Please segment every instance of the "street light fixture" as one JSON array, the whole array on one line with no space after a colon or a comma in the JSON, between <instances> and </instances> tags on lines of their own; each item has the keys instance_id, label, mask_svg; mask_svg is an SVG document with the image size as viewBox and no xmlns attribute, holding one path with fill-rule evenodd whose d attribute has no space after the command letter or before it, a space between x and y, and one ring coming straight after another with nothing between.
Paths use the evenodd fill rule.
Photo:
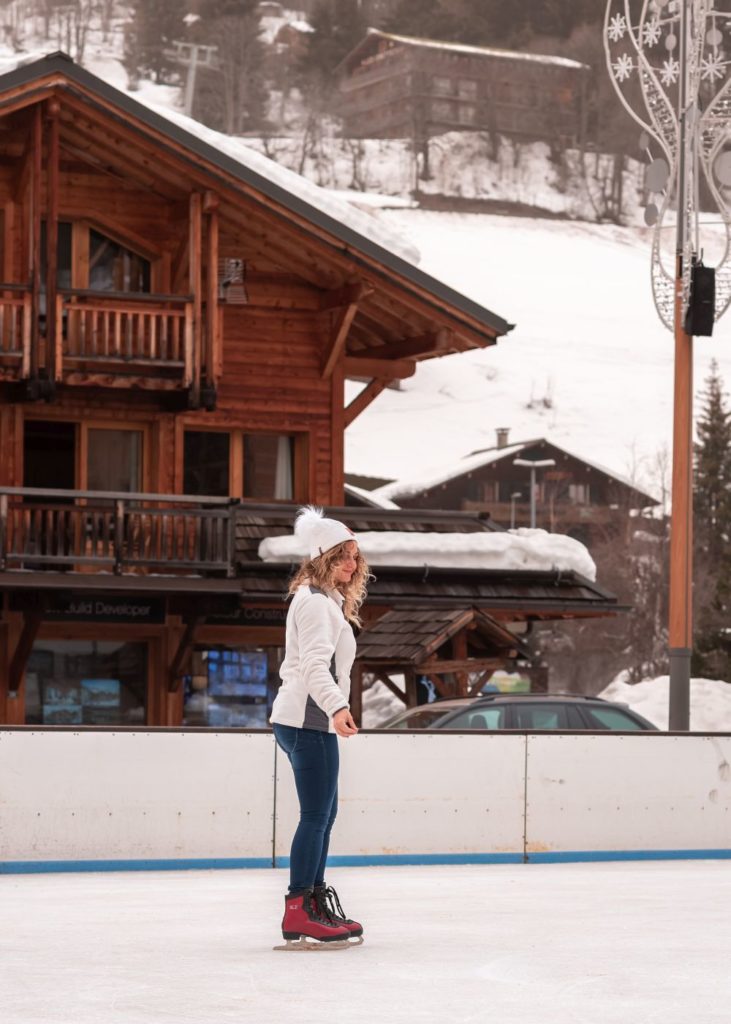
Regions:
<instances>
[{"instance_id":1,"label":"street light fixture","mask_svg":"<svg viewBox=\"0 0 731 1024\"><path fill-rule=\"evenodd\" d=\"M517 500L522 497L522 492L517 491L510 494L510 528L511 530L515 528L515 504Z\"/></svg>"},{"instance_id":2,"label":"street light fixture","mask_svg":"<svg viewBox=\"0 0 731 1024\"><path fill-rule=\"evenodd\" d=\"M530 494L530 526L533 530L536 525L536 470L541 469L549 468L556 465L555 460L551 459L538 460L522 459L513 459L513 465L521 467L530 468L531 473Z\"/></svg>"}]
</instances>

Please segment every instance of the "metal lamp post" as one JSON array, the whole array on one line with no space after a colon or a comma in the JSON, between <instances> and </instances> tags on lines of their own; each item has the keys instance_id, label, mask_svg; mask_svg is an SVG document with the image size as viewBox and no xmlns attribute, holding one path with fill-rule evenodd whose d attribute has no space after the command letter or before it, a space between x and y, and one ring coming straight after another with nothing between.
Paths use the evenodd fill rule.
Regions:
<instances>
[{"instance_id":1,"label":"metal lamp post","mask_svg":"<svg viewBox=\"0 0 731 1024\"><path fill-rule=\"evenodd\" d=\"M713 319L719 319L731 302L731 211L726 197L731 186L731 0L608 0L605 17L604 40L608 71L616 91L625 108L642 129L640 148L648 157L646 181L649 197L645 212L646 225L654 227L651 266L653 296L658 315L675 337L675 361L669 615L670 729L687 731L689 724L690 661L692 650L692 465L693 339L687 328L699 301L694 293L699 259L703 252L699 214L699 191L702 178L725 230L715 267L715 292L709 297L711 327L695 332L710 334ZM666 265L660 237L674 209L676 242L674 263Z\"/></svg>"},{"instance_id":2,"label":"metal lamp post","mask_svg":"<svg viewBox=\"0 0 731 1024\"><path fill-rule=\"evenodd\" d=\"M520 459L513 459L513 465L523 467L530 468L531 473L530 494L530 526L533 530L536 525L536 473L538 469L543 469L555 466L555 460L551 459L538 460Z\"/></svg>"},{"instance_id":3,"label":"metal lamp post","mask_svg":"<svg viewBox=\"0 0 731 1024\"><path fill-rule=\"evenodd\" d=\"M510 528L513 529L515 528L515 504L518 498L522 497L522 492L517 491L510 494Z\"/></svg>"}]
</instances>

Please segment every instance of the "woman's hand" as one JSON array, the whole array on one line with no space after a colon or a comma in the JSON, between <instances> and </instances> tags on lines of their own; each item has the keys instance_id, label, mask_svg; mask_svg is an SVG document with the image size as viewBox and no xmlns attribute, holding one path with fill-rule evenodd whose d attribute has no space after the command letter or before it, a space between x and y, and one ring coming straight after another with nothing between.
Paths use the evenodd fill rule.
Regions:
<instances>
[{"instance_id":1,"label":"woman's hand","mask_svg":"<svg viewBox=\"0 0 731 1024\"><path fill-rule=\"evenodd\" d=\"M335 731L340 737L347 738L357 733L358 729L348 708L343 708L334 715L332 720Z\"/></svg>"}]
</instances>

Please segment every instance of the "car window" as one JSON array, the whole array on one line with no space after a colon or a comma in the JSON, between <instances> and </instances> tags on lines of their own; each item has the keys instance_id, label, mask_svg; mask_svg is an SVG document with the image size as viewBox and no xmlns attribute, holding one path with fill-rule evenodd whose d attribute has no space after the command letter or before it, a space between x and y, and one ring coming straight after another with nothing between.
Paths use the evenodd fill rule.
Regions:
<instances>
[{"instance_id":1,"label":"car window","mask_svg":"<svg viewBox=\"0 0 731 1024\"><path fill-rule=\"evenodd\" d=\"M642 730L643 726L630 715L621 709L614 707L603 707L592 705L582 705L582 711L590 723L591 727L604 730L614 730L635 731Z\"/></svg>"},{"instance_id":2,"label":"car window","mask_svg":"<svg viewBox=\"0 0 731 1024\"><path fill-rule=\"evenodd\" d=\"M560 704L516 704L512 706L513 718L513 728L522 729L533 731L539 730L564 729L568 728L566 712L564 706Z\"/></svg>"},{"instance_id":3,"label":"car window","mask_svg":"<svg viewBox=\"0 0 731 1024\"><path fill-rule=\"evenodd\" d=\"M564 706L567 716L567 728L574 730L586 730L587 726L585 720L583 719L579 710L575 705L569 704Z\"/></svg>"},{"instance_id":4,"label":"car window","mask_svg":"<svg viewBox=\"0 0 731 1024\"><path fill-rule=\"evenodd\" d=\"M394 729L413 730L434 728L437 721L442 718L448 713L450 709L431 707L424 707L413 711L405 715L386 724L384 728Z\"/></svg>"},{"instance_id":5,"label":"car window","mask_svg":"<svg viewBox=\"0 0 731 1024\"><path fill-rule=\"evenodd\" d=\"M502 706L494 706L467 710L443 723L439 728L454 730L491 729L506 729L506 708Z\"/></svg>"}]
</instances>

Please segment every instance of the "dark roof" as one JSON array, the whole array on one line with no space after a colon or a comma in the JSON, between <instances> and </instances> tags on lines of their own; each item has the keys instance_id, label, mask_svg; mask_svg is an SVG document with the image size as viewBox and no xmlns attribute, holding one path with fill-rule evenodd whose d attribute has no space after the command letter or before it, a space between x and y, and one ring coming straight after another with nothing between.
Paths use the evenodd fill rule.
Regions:
<instances>
[{"instance_id":1,"label":"dark roof","mask_svg":"<svg viewBox=\"0 0 731 1024\"><path fill-rule=\"evenodd\" d=\"M24 64L0 76L0 94L56 73L110 103L155 131L186 148L189 152L260 192L283 207L329 233L356 263L360 253L402 276L418 289L427 291L434 302L441 301L475 319L498 335L506 334L513 326L506 320L422 271L415 266L284 188L143 104L135 100L77 64L65 53L59 51Z\"/></svg>"},{"instance_id":2,"label":"dark roof","mask_svg":"<svg viewBox=\"0 0 731 1024\"><path fill-rule=\"evenodd\" d=\"M527 653L521 641L502 625L474 608L435 608L426 610L418 607L401 607L387 613L363 631L358 638L358 659L372 664L378 662L420 664L466 626L474 625L468 636L470 641L478 640L493 654Z\"/></svg>"}]
</instances>

